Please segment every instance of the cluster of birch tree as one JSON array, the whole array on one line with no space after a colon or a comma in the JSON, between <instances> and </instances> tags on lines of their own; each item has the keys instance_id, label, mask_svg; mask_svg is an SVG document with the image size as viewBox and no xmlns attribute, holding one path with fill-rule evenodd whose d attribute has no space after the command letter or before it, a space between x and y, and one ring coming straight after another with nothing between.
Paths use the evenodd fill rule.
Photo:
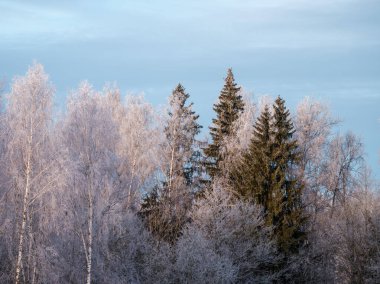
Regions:
<instances>
[{"instance_id":1,"label":"cluster of birch tree","mask_svg":"<svg viewBox=\"0 0 380 284\"><path fill-rule=\"evenodd\" d=\"M14 78L8 93L1 96L0 116L0 283L303 283L380 283L380 198L365 159L363 146L359 138L351 132L344 134L337 131L340 122L332 116L325 104L307 97L299 103L295 113L291 114L282 98L263 97L255 101L236 84L231 68L229 69L218 101L214 105L215 116L210 127L210 139L199 139L202 127L185 88L180 84L175 87L165 108L158 110L139 96L127 96L124 100L117 86L107 85L101 90L95 90L86 80L69 94L64 114L53 113L54 88L41 64L34 63L24 76Z\"/></svg>"}]
</instances>

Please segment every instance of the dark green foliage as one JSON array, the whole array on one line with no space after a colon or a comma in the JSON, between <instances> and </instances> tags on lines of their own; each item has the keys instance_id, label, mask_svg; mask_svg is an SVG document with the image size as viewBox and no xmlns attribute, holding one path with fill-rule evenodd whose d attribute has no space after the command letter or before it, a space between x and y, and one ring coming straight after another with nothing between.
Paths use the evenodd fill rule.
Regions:
<instances>
[{"instance_id":1,"label":"dark green foliage","mask_svg":"<svg viewBox=\"0 0 380 284\"><path fill-rule=\"evenodd\" d=\"M300 181L296 179L295 171L300 159L297 147L297 141L293 139L294 129L289 112L286 108L284 100L278 97L273 106L273 115L271 115L267 105L255 124L253 137L250 146L241 163L232 174L232 182L235 186L240 196L247 199L252 199L257 203L263 206L266 216L267 224L273 225L280 249L285 253L296 252L304 236L303 227L305 220L301 196L303 187Z\"/></svg>"},{"instance_id":2,"label":"dark green foliage","mask_svg":"<svg viewBox=\"0 0 380 284\"><path fill-rule=\"evenodd\" d=\"M232 174L232 181L237 185L236 189L240 195L248 199L252 199L257 203L263 205L266 209L268 206L268 193L272 186L271 184L272 166L270 162L270 158L272 155L272 149L270 123L270 113L267 105L257 121L254 130L254 134L248 151L243 156L242 162Z\"/></svg>"},{"instance_id":3,"label":"dark green foliage","mask_svg":"<svg viewBox=\"0 0 380 284\"><path fill-rule=\"evenodd\" d=\"M241 113L244 109L244 103L241 96L239 93L240 89L235 82L232 69L228 69L227 77L225 79L225 83L220 95L218 103L214 105L213 109L216 113L217 117L213 121L213 125L209 128L212 139L212 143L208 145L209 146L203 150L208 159L206 166L207 173L212 177L216 176L220 170L219 165L223 160L223 156L221 152L221 144L224 138L233 135L233 124L238 118Z\"/></svg>"},{"instance_id":4,"label":"dark green foliage","mask_svg":"<svg viewBox=\"0 0 380 284\"><path fill-rule=\"evenodd\" d=\"M155 187L150 194L147 195L143 200L139 214L148 229L158 240L162 240L172 244L176 242L181 233L183 226L189 221L188 212L191 207L192 194L183 190L174 194L170 194L168 187L164 185L162 188Z\"/></svg>"},{"instance_id":5,"label":"dark green foliage","mask_svg":"<svg viewBox=\"0 0 380 284\"><path fill-rule=\"evenodd\" d=\"M294 129L293 124L291 121L289 111L286 109L284 100L278 97L273 106L274 111L273 118L273 158L274 174L273 178L274 184L273 191L279 195L278 200L275 200L269 209L273 212L272 219L275 226L275 232L277 235L280 247L286 252L293 252L297 250L304 236L303 227L305 220L305 216L303 211L302 198L302 182L296 179L295 170L300 162L300 154L297 149L297 141L293 139Z\"/></svg>"},{"instance_id":6,"label":"dark green foliage","mask_svg":"<svg viewBox=\"0 0 380 284\"><path fill-rule=\"evenodd\" d=\"M141 208L139 213L140 217L144 219L148 218L151 215L155 215L158 213L154 211L156 211L160 203L159 199L158 190L159 190L158 186L155 186L152 191L143 198L143 200L141 204Z\"/></svg>"}]
</instances>

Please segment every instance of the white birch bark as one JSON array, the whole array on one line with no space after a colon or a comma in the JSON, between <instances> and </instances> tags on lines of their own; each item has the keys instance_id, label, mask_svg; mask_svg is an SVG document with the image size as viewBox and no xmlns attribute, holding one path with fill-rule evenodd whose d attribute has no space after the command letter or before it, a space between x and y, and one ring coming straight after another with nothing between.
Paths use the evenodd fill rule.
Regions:
<instances>
[{"instance_id":1,"label":"white birch bark","mask_svg":"<svg viewBox=\"0 0 380 284\"><path fill-rule=\"evenodd\" d=\"M23 254L23 246L25 230L26 228L27 214L29 195L29 189L31 166L30 164L31 154L29 153L27 161L26 171L25 176L26 174L26 183L24 192L23 207L21 226L19 234L19 239L18 250L16 267L16 271L15 282L16 284L20 283L20 275L22 262Z\"/></svg>"},{"instance_id":2,"label":"white birch bark","mask_svg":"<svg viewBox=\"0 0 380 284\"><path fill-rule=\"evenodd\" d=\"M17 230L17 240L15 244L17 253L14 265L15 273L14 279L15 283L25 282L34 283L36 272L36 260L34 239L44 232L34 232L35 228L32 224L33 215L38 213L31 210L31 202L41 198L44 193L52 188L50 182L50 172L46 171L45 156L49 148L49 136L48 127L50 119L51 102L53 94L53 88L49 82L48 77L44 72L42 65L34 64L24 77L19 77L15 79L8 97L5 119L10 131L10 138L6 150L6 157L8 164L8 173L15 186L11 188L15 191L10 201L15 204L11 207L22 212L14 214L20 215L20 220L15 223ZM22 196L22 200L17 200L18 196ZM43 187L44 192L40 191ZM20 208L17 203L21 204Z\"/></svg>"},{"instance_id":3,"label":"white birch bark","mask_svg":"<svg viewBox=\"0 0 380 284\"><path fill-rule=\"evenodd\" d=\"M87 274L86 283L89 284L91 283L92 260L92 255L93 235L93 204L91 192L89 194L89 199L88 218L88 239L87 258Z\"/></svg>"}]
</instances>

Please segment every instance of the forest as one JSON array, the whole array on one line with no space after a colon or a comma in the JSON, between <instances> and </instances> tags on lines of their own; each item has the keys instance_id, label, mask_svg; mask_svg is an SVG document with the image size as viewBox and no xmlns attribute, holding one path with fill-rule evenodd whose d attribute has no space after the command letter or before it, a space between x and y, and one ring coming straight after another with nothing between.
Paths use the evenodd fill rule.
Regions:
<instances>
[{"instance_id":1,"label":"forest","mask_svg":"<svg viewBox=\"0 0 380 284\"><path fill-rule=\"evenodd\" d=\"M117 86L107 83L102 90L97 90L86 80L67 95L64 113L54 112L54 86L41 64L33 63L25 74L14 78L7 93L2 86L0 111L0 283L380 283L380 195L365 159L364 147L358 136L351 132L341 133L338 129L340 122L324 103L308 97L299 102L294 112L290 112L282 96L253 98L235 80L232 70L228 69L218 100L213 107L213 119L209 126L201 126L190 96L181 84L174 86L166 107L156 108L141 96L123 96Z\"/></svg>"}]
</instances>

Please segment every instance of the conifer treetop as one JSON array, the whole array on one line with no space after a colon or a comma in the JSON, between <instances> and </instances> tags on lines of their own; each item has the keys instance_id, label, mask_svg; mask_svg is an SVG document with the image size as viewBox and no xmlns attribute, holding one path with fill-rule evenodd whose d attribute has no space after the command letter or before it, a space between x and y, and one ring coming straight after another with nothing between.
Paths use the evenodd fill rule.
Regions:
<instances>
[{"instance_id":1,"label":"conifer treetop","mask_svg":"<svg viewBox=\"0 0 380 284\"><path fill-rule=\"evenodd\" d=\"M204 151L210 162L206 166L207 170L211 177L215 176L219 170L219 164L223 159L221 151L223 140L231 135L234 135L233 130L233 124L239 117L244 110L244 103L241 95L240 94L240 87L235 82L234 76L230 67L227 72L227 75L223 89L221 91L218 102L214 105L213 109L216 113L216 118L212 119L213 125L209 127L212 140L212 142Z\"/></svg>"},{"instance_id":2,"label":"conifer treetop","mask_svg":"<svg viewBox=\"0 0 380 284\"><path fill-rule=\"evenodd\" d=\"M267 224L273 226L280 250L285 253L296 252L305 236L302 228L305 221L305 216L303 210L302 197L302 185L295 175L295 170L299 162L299 153L297 149L297 141L293 138L294 130L289 111L285 108L285 101L279 96L273 104L273 113L271 113L267 105L255 123L253 137L248 151L244 156L241 164L234 174L234 179L237 191L245 199L252 200L256 203L262 205L266 216Z\"/></svg>"}]
</instances>

